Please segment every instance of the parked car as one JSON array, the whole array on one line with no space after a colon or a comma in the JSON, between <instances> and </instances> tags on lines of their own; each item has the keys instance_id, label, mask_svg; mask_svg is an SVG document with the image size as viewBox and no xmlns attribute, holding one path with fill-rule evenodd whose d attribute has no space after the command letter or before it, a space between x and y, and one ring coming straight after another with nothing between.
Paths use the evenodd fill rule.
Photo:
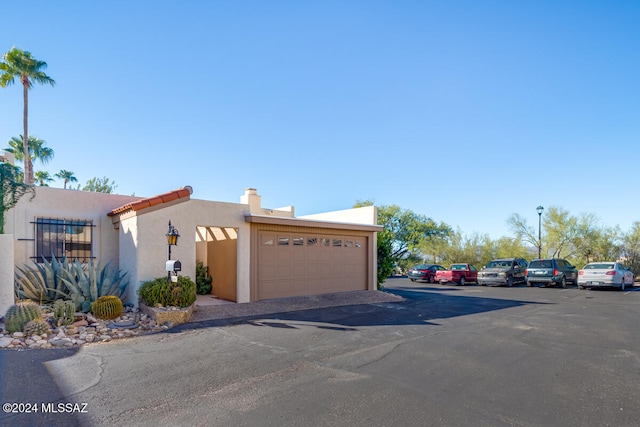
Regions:
<instances>
[{"instance_id":1,"label":"parked car","mask_svg":"<svg viewBox=\"0 0 640 427\"><path fill-rule=\"evenodd\" d=\"M530 261L528 267L525 271L526 280L529 287L540 285L547 286L552 284L565 289L567 282L577 285L578 275L578 269L565 260L554 258L552 259L537 259Z\"/></svg>"},{"instance_id":2,"label":"parked car","mask_svg":"<svg viewBox=\"0 0 640 427\"><path fill-rule=\"evenodd\" d=\"M408 275L409 279L413 282L418 281L427 281L434 284L436 271L445 270L443 266L436 264L421 264L413 267L409 270Z\"/></svg>"},{"instance_id":3,"label":"parked car","mask_svg":"<svg viewBox=\"0 0 640 427\"><path fill-rule=\"evenodd\" d=\"M514 258L508 258L496 259L489 262L482 270L478 272L478 284L485 286L490 285L494 286L505 285L510 287L518 283L526 283L525 270L528 265L526 259L516 257Z\"/></svg>"},{"instance_id":4,"label":"parked car","mask_svg":"<svg viewBox=\"0 0 640 427\"><path fill-rule=\"evenodd\" d=\"M634 281L634 273L622 264L617 262L592 262L584 266L578 273L578 285L580 289L599 287L617 287L624 291L627 287L633 287Z\"/></svg>"},{"instance_id":5,"label":"parked car","mask_svg":"<svg viewBox=\"0 0 640 427\"><path fill-rule=\"evenodd\" d=\"M441 284L450 283L456 283L460 285L464 285L468 282L477 282L477 270L473 265L465 263L459 263L457 264L452 264L448 270L442 270L436 271L435 277L435 281Z\"/></svg>"}]
</instances>

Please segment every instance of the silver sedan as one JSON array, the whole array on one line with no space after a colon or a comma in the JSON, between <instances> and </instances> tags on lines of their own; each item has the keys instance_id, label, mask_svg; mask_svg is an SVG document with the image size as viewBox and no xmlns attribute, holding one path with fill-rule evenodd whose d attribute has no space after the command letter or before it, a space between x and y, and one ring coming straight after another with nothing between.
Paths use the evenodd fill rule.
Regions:
<instances>
[{"instance_id":1,"label":"silver sedan","mask_svg":"<svg viewBox=\"0 0 640 427\"><path fill-rule=\"evenodd\" d=\"M593 262L589 263L578 272L578 285L580 289L600 287L616 287L624 291L626 287L633 287L634 279L633 272L622 264L617 262Z\"/></svg>"}]
</instances>

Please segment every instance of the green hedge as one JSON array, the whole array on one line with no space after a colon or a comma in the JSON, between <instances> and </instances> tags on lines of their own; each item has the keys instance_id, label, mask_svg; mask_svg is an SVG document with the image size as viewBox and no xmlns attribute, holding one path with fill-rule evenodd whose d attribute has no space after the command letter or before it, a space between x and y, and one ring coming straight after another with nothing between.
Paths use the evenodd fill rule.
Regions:
<instances>
[{"instance_id":1,"label":"green hedge","mask_svg":"<svg viewBox=\"0 0 640 427\"><path fill-rule=\"evenodd\" d=\"M168 306L187 307L194 303L196 299L196 285L189 277L183 276L179 276L177 282L168 282L166 277L158 278L151 281L144 282L138 290L139 297L149 306L156 306L159 304L163 306Z\"/></svg>"}]
</instances>

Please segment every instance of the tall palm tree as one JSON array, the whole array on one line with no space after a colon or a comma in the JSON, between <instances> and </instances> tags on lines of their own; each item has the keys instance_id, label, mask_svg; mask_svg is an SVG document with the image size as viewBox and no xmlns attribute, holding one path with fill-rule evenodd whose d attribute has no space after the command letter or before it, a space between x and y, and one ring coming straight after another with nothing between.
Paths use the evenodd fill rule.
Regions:
<instances>
[{"instance_id":1,"label":"tall palm tree","mask_svg":"<svg viewBox=\"0 0 640 427\"><path fill-rule=\"evenodd\" d=\"M48 183L54 181L54 180L49 173L50 172L42 171L36 171L35 174L35 182L37 182L39 186L48 186Z\"/></svg>"},{"instance_id":2,"label":"tall palm tree","mask_svg":"<svg viewBox=\"0 0 640 427\"><path fill-rule=\"evenodd\" d=\"M16 160L23 161L25 170L29 169L33 171L33 164L32 160L40 160L43 164L47 164L54 156L54 150L45 146L47 142L34 136L29 136L28 144L29 162L28 166L24 159L24 149L23 136L18 137L12 137L8 143L10 147L5 150L14 154Z\"/></svg>"},{"instance_id":3,"label":"tall palm tree","mask_svg":"<svg viewBox=\"0 0 640 427\"><path fill-rule=\"evenodd\" d=\"M60 172L55 174L55 176L59 178L64 180L64 189L68 188L67 187L67 183L70 182L77 182L77 178L75 177L73 172L65 170L61 170Z\"/></svg>"},{"instance_id":4,"label":"tall palm tree","mask_svg":"<svg viewBox=\"0 0 640 427\"><path fill-rule=\"evenodd\" d=\"M34 178L30 160L28 147L30 140L28 136L28 92L34 82L41 84L46 84L55 85L55 81L42 71L47 68L47 63L33 58L30 52L14 47L4 54L0 63L0 87L5 87L14 83L15 79L18 77L23 86L23 135L28 144L24 148L23 152L25 161L24 164L24 184L33 184Z\"/></svg>"}]
</instances>

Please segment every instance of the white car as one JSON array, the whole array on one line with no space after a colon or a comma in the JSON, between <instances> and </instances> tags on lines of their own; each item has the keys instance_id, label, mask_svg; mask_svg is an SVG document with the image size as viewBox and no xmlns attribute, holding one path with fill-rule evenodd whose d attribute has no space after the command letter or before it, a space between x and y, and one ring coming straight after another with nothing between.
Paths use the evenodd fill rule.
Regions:
<instances>
[{"instance_id":1,"label":"white car","mask_svg":"<svg viewBox=\"0 0 640 427\"><path fill-rule=\"evenodd\" d=\"M592 262L583 267L578 273L578 285L580 289L599 287L617 287L624 291L628 287L633 287L634 281L634 273L622 264L617 262Z\"/></svg>"}]
</instances>

